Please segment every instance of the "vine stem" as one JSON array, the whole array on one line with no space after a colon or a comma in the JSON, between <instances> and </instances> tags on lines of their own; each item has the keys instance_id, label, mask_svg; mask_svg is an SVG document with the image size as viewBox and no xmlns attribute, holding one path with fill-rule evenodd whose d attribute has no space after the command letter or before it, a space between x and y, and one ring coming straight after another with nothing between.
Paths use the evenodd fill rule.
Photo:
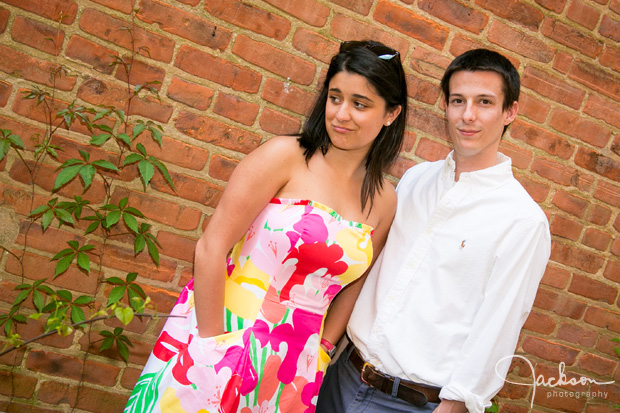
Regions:
<instances>
[{"instance_id":1,"label":"vine stem","mask_svg":"<svg viewBox=\"0 0 620 413\"><path fill-rule=\"evenodd\" d=\"M46 333L41 334L28 340L23 342L20 346L14 346L1 352L0 353L0 357L13 351L21 347L30 343L38 340L58 333L57 330L53 330ZM111 314L106 316L101 316L91 319L72 324L68 327L75 328L88 323L93 323L97 321L108 319L113 317ZM133 316L144 317L150 317L173 318L184 318L187 316L177 315L163 315L153 314L137 313Z\"/></svg>"}]
</instances>

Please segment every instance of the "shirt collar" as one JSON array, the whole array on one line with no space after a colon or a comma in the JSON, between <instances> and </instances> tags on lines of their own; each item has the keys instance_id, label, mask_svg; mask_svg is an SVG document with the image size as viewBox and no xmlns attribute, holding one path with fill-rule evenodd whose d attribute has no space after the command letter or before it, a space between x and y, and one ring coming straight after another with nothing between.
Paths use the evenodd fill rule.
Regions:
<instances>
[{"instance_id":1,"label":"shirt collar","mask_svg":"<svg viewBox=\"0 0 620 413\"><path fill-rule=\"evenodd\" d=\"M513 176L511 158L498 151L497 156L498 164L481 170L469 172L461 172L459 179L455 184L461 183L471 187L471 189L479 193L499 187L509 181ZM444 179L451 179L454 183L455 169L456 165L453 156L455 151L451 151L448 155L444 164L443 171Z\"/></svg>"}]
</instances>

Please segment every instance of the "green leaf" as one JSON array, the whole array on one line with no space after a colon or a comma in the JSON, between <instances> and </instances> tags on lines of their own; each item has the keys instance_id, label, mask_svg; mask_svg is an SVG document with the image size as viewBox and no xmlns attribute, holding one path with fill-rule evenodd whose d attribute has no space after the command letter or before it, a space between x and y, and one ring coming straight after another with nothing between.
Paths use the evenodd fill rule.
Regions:
<instances>
[{"instance_id":1,"label":"green leaf","mask_svg":"<svg viewBox=\"0 0 620 413\"><path fill-rule=\"evenodd\" d=\"M159 267L159 253L157 247L154 242L147 238L146 241L149 254L152 258L156 265L157 266Z\"/></svg>"},{"instance_id":2,"label":"green leaf","mask_svg":"<svg viewBox=\"0 0 620 413\"><path fill-rule=\"evenodd\" d=\"M123 284L113 288L110 292L109 296L108 297L108 301L107 306L111 306L110 305L118 302L121 300L125 293L126 287L123 282Z\"/></svg>"},{"instance_id":3,"label":"green leaf","mask_svg":"<svg viewBox=\"0 0 620 413\"><path fill-rule=\"evenodd\" d=\"M40 214L50 208L49 207L48 205L41 205L33 210L29 215L30 216L35 216L39 214Z\"/></svg>"},{"instance_id":4,"label":"green leaf","mask_svg":"<svg viewBox=\"0 0 620 413\"><path fill-rule=\"evenodd\" d=\"M114 343L114 338L112 337L106 337L102 342L102 344L100 348L100 352L111 348ZM103 334L105 332L100 332L100 334Z\"/></svg>"},{"instance_id":5,"label":"green leaf","mask_svg":"<svg viewBox=\"0 0 620 413\"><path fill-rule=\"evenodd\" d=\"M91 223L88 227L85 232L85 235L91 233L97 229L99 225L99 221L94 221L96 222Z\"/></svg>"},{"instance_id":6,"label":"green leaf","mask_svg":"<svg viewBox=\"0 0 620 413\"><path fill-rule=\"evenodd\" d=\"M148 187L148 185L152 178L154 174L154 168L152 164L148 161L147 160L143 160L139 162L138 167L141 176L143 180L145 188L147 185Z\"/></svg>"},{"instance_id":7,"label":"green leaf","mask_svg":"<svg viewBox=\"0 0 620 413\"><path fill-rule=\"evenodd\" d=\"M132 215L126 212L123 212L123 220L127 227L133 231L137 233L138 231L138 224L136 218Z\"/></svg>"},{"instance_id":8,"label":"green leaf","mask_svg":"<svg viewBox=\"0 0 620 413\"><path fill-rule=\"evenodd\" d=\"M34 289L33 294L33 303L37 311L40 312L44 306L44 298L40 291Z\"/></svg>"},{"instance_id":9,"label":"green leaf","mask_svg":"<svg viewBox=\"0 0 620 413\"><path fill-rule=\"evenodd\" d=\"M108 161L102 160L97 160L92 162L93 165L100 167L104 169L116 171L120 171L119 170L115 165Z\"/></svg>"},{"instance_id":10,"label":"green leaf","mask_svg":"<svg viewBox=\"0 0 620 413\"><path fill-rule=\"evenodd\" d=\"M133 318L134 314L134 310L130 307L124 307L124 308L119 306L115 310L115 316L125 325L129 324ZM118 346L118 341L117 344Z\"/></svg>"},{"instance_id":11,"label":"green leaf","mask_svg":"<svg viewBox=\"0 0 620 413\"><path fill-rule=\"evenodd\" d=\"M64 257L59 260L56 266L55 274L53 278L55 278L66 271L69 267L75 255L75 253L70 254Z\"/></svg>"},{"instance_id":12,"label":"green leaf","mask_svg":"<svg viewBox=\"0 0 620 413\"><path fill-rule=\"evenodd\" d=\"M136 145L136 149L145 157L147 157L147 153L145 148L143 144L139 143Z\"/></svg>"},{"instance_id":13,"label":"green leaf","mask_svg":"<svg viewBox=\"0 0 620 413\"><path fill-rule=\"evenodd\" d=\"M118 349L119 353L126 363L128 362L129 355L129 351L127 345L124 343L117 340L116 344Z\"/></svg>"},{"instance_id":14,"label":"green leaf","mask_svg":"<svg viewBox=\"0 0 620 413\"><path fill-rule=\"evenodd\" d=\"M74 219L70 213L63 209L58 208L54 210L55 213L58 219L63 222L74 223L75 223Z\"/></svg>"},{"instance_id":15,"label":"green leaf","mask_svg":"<svg viewBox=\"0 0 620 413\"><path fill-rule=\"evenodd\" d=\"M90 142L91 145L100 146L107 142L112 136L110 133L102 133L104 134L94 135L92 136Z\"/></svg>"},{"instance_id":16,"label":"green leaf","mask_svg":"<svg viewBox=\"0 0 620 413\"><path fill-rule=\"evenodd\" d=\"M0 160L2 160L8 151L10 147L10 142L7 140L0 140Z\"/></svg>"},{"instance_id":17,"label":"green leaf","mask_svg":"<svg viewBox=\"0 0 620 413\"><path fill-rule=\"evenodd\" d=\"M52 257L51 260L56 260L69 254L70 254L74 253L74 249L68 248L62 250Z\"/></svg>"},{"instance_id":18,"label":"green leaf","mask_svg":"<svg viewBox=\"0 0 620 413\"><path fill-rule=\"evenodd\" d=\"M136 255L142 251L144 249L145 245L145 237L142 235L137 235L134 242L134 250Z\"/></svg>"},{"instance_id":19,"label":"green leaf","mask_svg":"<svg viewBox=\"0 0 620 413\"><path fill-rule=\"evenodd\" d=\"M77 305L83 305L88 304L93 301L94 301L94 297L84 295L79 297L74 300L74 304Z\"/></svg>"},{"instance_id":20,"label":"green leaf","mask_svg":"<svg viewBox=\"0 0 620 413\"><path fill-rule=\"evenodd\" d=\"M96 172L96 168L92 165L85 165L80 171L80 176L82 177L84 184L84 190L88 189L89 187L92 183L94 176Z\"/></svg>"},{"instance_id":21,"label":"green leaf","mask_svg":"<svg viewBox=\"0 0 620 413\"><path fill-rule=\"evenodd\" d=\"M52 209L48 209L42 216L42 224L43 230L47 230L45 229L50 225L52 220L54 216L54 212Z\"/></svg>"},{"instance_id":22,"label":"green leaf","mask_svg":"<svg viewBox=\"0 0 620 413\"><path fill-rule=\"evenodd\" d=\"M90 271L90 259L87 254L86 254L82 252L78 252L77 256L77 260L78 266L88 272Z\"/></svg>"},{"instance_id":23,"label":"green leaf","mask_svg":"<svg viewBox=\"0 0 620 413\"><path fill-rule=\"evenodd\" d=\"M107 132L111 134L113 134L113 132L112 128L106 125L100 124L96 124L98 125L93 125L94 128Z\"/></svg>"},{"instance_id":24,"label":"green leaf","mask_svg":"<svg viewBox=\"0 0 620 413\"><path fill-rule=\"evenodd\" d=\"M135 208L132 207L128 207L124 209L124 212L126 212L139 217L144 218L144 216L140 211Z\"/></svg>"},{"instance_id":25,"label":"green leaf","mask_svg":"<svg viewBox=\"0 0 620 413\"><path fill-rule=\"evenodd\" d=\"M79 247L79 245L78 241L73 240L69 240L68 242L67 240L67 244L73 248L75 250L77 250Z\"/></svg>"},{"instance_id":26,"label":"green leaf","mask_svg":"<svg viewBox=\"0 0 620 413\"><path fill-rule=\"evenodd\" d=\"M12 306L16 306L20 304L24 301L26 300L26 299L30 294L30 290L22 290L17 296L14 301Z\"/></svg>"},{"instance_id":27,"label":"green leaf","mask_svg":"<svg viewBox=\"0 0 620 413\"><path fill-rule=\"evenodd\" d=\"M117 138L127 145L127 146L131 147L131 139L128 134L124 133L119 133L121 134L118 134Z\"/></svg>"},{"instance_id":28,"label":"green leaf","mask_svg":"<svg viewBox=\"0 0 620 413\"><path fill-rule=\"evenodd\" d=\"M176 189L168 171L167 167L161 162L157 160L153 159L152 161L157 167L168 183L176 192Z\"/></svg>"},{"instance_id":29,"label":"green leaf","mask_svg":"<svg viewBox=\"0 0 620 413\"><path fill-rule=\"evenodd\" d=\"M73 306L71 310L71 319L73 323L77 323L81 322L85 320L85 316L84 312L80 307L74 306Z\"/></svg>"},{"instance_id":30,"label":"green leaf","mask_svg":"<svg viewBox=\"0 0 620 413\"><path fill-rule=\"evenodd\" d=\"M113 110L109 109L103 109L99 111L98 111L92 121L93 122L94 122L101 119L109 114Z\"/></svg>"},{"instance_id":31,"label":"green leaf","mask_svg":"<svg viewBox=\"0 0 620 413\"><path fill-rule=\"evenodd\" d=\"M58 290L56 293L58 296L59 297L65 301L69 302L72 301L72 293L66 290Z\"/></svg>"},{"instance_id":32,"label":"green leaf","mask_svg":"<svg viewBox=\"0 0 620 413\"><path fill-rule=\"evenodd\" d=\"M132 141L134 139L138 136L145 130L146 126L142 123L136 123L138 124L134 125L133 132L133 137Z\"/></svg>"},{"instance_id":33,"label":"green leaf","mask_svg":"<svg viewBox=\"0 0 620 413\"><path fill-rule=\"evenodd\" d=\"M105 280L106 283L118 285L119 284L125 284L125 281L118 277L110 277Z\"/></svg>"},{"instance_id":34,"label":"green leaf","mask_svg":"<svg viewBox=\"0 0 620 413\"><path fill-rule=\"evenodd\" d=\"M161 147L162 143L162 132L158 129L154 127L150 127L149 130L151 133L153 140L155 140Z\"/></svg>"},{"instance_id":35,"label":"green leaf","mask_svg":"<svg viewBox=\"0 0 620 413\"><path fill-rule=\"evenodd\" d=\"M132 273L128 273L126 277L126 281L127 283L131 283L136 280L138 274L135 272L130 272Z\"/></svg>"},{"instance_id":36,"label":"green leaf","mask_svg":"<svg viewBox=\"0 0 620 413\"><path fill-rule=\"evenodd\" d=\"M11 143L12 145L20 148L21 149L25 149L25 147L21 138L17 135L12 134L7 137L7 138Z\"/></svg>"},{"instance_id":37,"label":"green leaf","mask_svg":"<svg viewBox=\"0 0 620 413\"><path fill-rule=\"evenodd\" d=\"M144 157L139 154L133 153L131 154L130 154L124 159L123 166L137 162L144 159Z\"/></svg>"},{"instance_id":38,"label":"green leaf","mask_svg":"<svg viewBox=\"0 0 620 413\"><path fill-rule=\"evenodd\" d=\"M124 209L127 206L128 202L128 197L125 197L120 200L118 205L120 209Z\"/></svg>"},{"instance_id":39,"label":"green leaf","mask_svg":"<svg viewBox=\"0 0 620 413\"><path fill-rule=\"evenodd\" d=\"M79 172L82 167L82 163L78 165L75 165L67 167L60 172L57 177L52 191L55 191L73 179Z\"/></svg>"},{"instance_id":40,"label":"green leaf","mask_svg":"<svg viewBox=\"0 0 620 413\"><path fill-rule=\"evenodd\" d=\"M119 210L115 210L117 211L110 211L106 217L106 228L110 228L111 226L116 224L120 219L121 215L121 211Z\"/></svg>"}]
</instances>

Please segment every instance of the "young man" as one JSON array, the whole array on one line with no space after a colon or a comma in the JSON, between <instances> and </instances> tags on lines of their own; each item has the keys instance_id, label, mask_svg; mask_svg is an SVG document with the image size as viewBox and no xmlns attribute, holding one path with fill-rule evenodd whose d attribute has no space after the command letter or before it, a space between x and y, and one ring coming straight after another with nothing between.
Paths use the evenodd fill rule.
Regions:
<instances>
[{"instance_id":1,"label":"young man","mask_svg":"<svg viewBox=\"0 0 620 413\"><path fill-rule=\"evenodd\" d=\"M441 82L446 104L447 129L454 149L444 161L421 163L408 170L398 184L398 207L386 245L367 277L347 327L350 343L335 364L329 368L319 398L317 412L466 412L482 412L502 386L523 325L529 313L550 254L550 236L546 216L513 176L510 158L498 152L501 136L517 114L520 83L517 71L505 57L492 51L480 49L464 53L450 64Z\"/></svg>"}]
</instances>

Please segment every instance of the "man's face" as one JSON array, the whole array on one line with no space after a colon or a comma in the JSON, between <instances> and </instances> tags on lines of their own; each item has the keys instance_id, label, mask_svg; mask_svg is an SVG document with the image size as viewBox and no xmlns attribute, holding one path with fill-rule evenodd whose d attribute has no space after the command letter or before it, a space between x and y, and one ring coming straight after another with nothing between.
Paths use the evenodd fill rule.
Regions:
<instances>
[{"instance_id":1,"label":"man's face","mask_svg":"<svg viewBox=\"0 0 620 413\"><path fill-rule=\"evenodd\" d=\"M461 171L472 171L484 169L497 164L497 153L504 126L512 122L516 116L518 106L516 102L506 111L502 110L504 95L502 88L502 78L498 73L490 71L458 71L451 76L449 83L450 94L447 100L446 114L448 125L448 132L455 151L454 158Z\"/></svg>"}]
</instances>

